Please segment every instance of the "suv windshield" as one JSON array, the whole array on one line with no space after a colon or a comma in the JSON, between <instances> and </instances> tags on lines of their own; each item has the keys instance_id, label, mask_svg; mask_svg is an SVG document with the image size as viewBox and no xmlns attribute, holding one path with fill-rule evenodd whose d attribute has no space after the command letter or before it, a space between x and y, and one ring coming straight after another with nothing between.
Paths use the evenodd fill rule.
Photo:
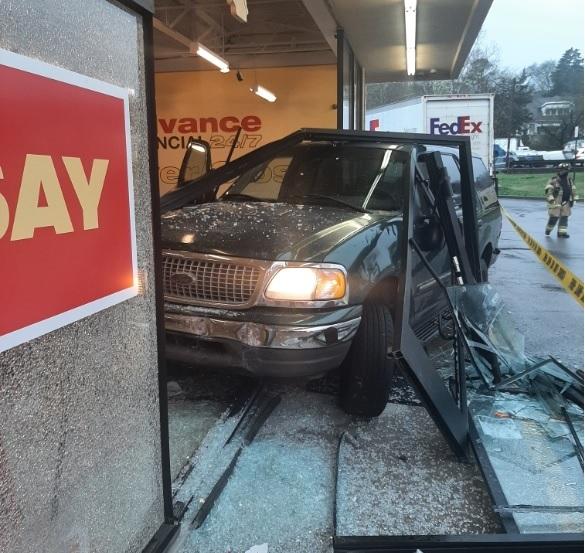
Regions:
<instances>
[{"instance_id":1,"label":"suv windshield","mask_svg":"<svg viewBox=\"0 0 585 553\"><path fill-rule=\"evenodd\" d=\"M404 193L409 180L410 168L410 151L399 146L377 147L338 143L303 143L287 151L283 152L242 174L227 186L220 187L221 200L285 202L301 204L318 203L359 210L371 210L394 211L402 209Z\"/></svg>"}]
</instances>

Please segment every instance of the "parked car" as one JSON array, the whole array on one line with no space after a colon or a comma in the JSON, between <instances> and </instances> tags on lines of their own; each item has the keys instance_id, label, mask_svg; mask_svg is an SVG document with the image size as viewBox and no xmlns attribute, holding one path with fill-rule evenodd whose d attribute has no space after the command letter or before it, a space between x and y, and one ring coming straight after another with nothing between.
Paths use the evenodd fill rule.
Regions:
<instances>
[{"instance_id":1,"label":"parked car","mask_svg":"<svg viewBox=\"0 0 585 553\"><path fill-rule=\"evenodd\" d=\"M532 162L539 162L544 160L542 153L531 149L525 146L522 146L518 148L512 153L517 157L517 161L515 165L519 166L528 165Z\"/></svg>"},{"instance_id":2,"label":"parked car","mask_svg":"<svg viewBox=\"0 0 585 553\"><path fill-rule=\"evenodd\" d=\"M545 161L558 162L564 159L564 154L562 150L551 150L549 151L541 151L539 152L542 156Z\"/></svg>"},{"instance_id":3,"label":"parked car","mask_svg":"<svg viewBox=\"0 0 585 553\"><path fill-rule=\"evenodd\" d=\"M562 152L546 152L533 150L526 146L518 146L514 149L510 149L508 157L506 149L495 143L494 148L494 167L497 169L507 168L508 164L512 167L520 167L541 166L546 165L546 160L553 160L562 158Z\"/></svg>"},{"instance_id":4,"label":"parked car","mask_svg":"<svg viewBox=\"0 0 585 553\"><path fill-rule=\"evenodd\" d=\"M518 161L518 156L512 151L510 151L509 160L507 155L506 150L499 145L495 143L493 149L494 169L502 169L507 167L508 163L512 166L516 162Z\"/></svg>"},{"instance_id":5,"label":"parked car","mask_svg":"<svg viewBox=\"0 0 585 553\"><path fill-rule=\"evenodd\" d=\"M200 142L189 148L181 173L193 202L162 215L162 233L167 355L173 360L211 367L220 370L241 371L265 377L314 377L341 368L341 404L348 412L373 417L383 411L390 391L392 363L387 360L387 348L393 336L392 310L396 279L403 267L399 246L407 192L428 185L425 164L416 160L426 151L439 151L450 181L456 205L461 201L461 180L457 149L385 140L380 132L375 143L355 134L313 132L311 139L292 144L285 138L264 151L247 154L255 162L245 170L219 169L197 179L208 165L197 158L204 149ZM490 174L480 157L472 158L477 197L478 232L483 276L496 258L502 217ZM444 295L421 261L416 259L412 277L412 326L422 331L446 306ZM424 248L433 267L444 283L451 283L450 259L441 232ZM414 208L417 219L433 218L427 196L417 192Z\"/></svg>"},{"instance_id":6,"label":"parked car","mask_svg":"<svg viewBox=\"0 0 585 553\"><path fill-rule=\"evenodd\" d=\"M575 139L566 142L563 148L563 153L565 158L570 160L575 159L576 152L578 153L579 149L583 149L584 145L584 138L575 140Z\"/></svg>"}]
</instances>

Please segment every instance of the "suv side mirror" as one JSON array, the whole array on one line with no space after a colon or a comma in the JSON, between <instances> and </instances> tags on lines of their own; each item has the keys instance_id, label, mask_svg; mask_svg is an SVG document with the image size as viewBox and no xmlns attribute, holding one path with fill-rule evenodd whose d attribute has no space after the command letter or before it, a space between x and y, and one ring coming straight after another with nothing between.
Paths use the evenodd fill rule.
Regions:
<instances>
[{"instance_id":1,"label":"suv side mirror","mask_svg":"<svg viewBox=\"0 0 585 553\"><path fill-rule=\"evenodd\" d=\"M178 187L184 186L187 182L197 180L206 175L211 169L211 151L210 144L206 141L190 138L186 150L180 170L178 180Z\"/></svg>"},{"instance_id":2,"label":"suv side mirror","mask_svg":"<svg viewBox=\"0 0 585 553\"><path fill-rule=\"evenodd\" d=\"M415 241L423 252L429 252L435 250L439 250L443 245L443 232L439 221L434 217L420 217L415 223L414 229L413 229Z\"/></svg>"}]
</instances>

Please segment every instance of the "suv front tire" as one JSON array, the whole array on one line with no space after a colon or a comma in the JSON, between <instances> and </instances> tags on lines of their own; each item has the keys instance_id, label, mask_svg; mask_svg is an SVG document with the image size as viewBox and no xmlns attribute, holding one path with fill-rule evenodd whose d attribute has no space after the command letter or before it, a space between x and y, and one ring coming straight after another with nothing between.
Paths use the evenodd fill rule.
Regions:
<instances>
[{"instance_id":1,"label":"suv front tire","mask_svg":"<svg viewBox=\"0 0 585 553\"><path fill-rule=\"evenodd\" d=\"M390 309L383 304L371 303L365 303L363 307L361 323L354 338L349 352L341 367L340 403L343 409L349 414L367 417L376 417L382 413L387 403L391 387L395 365L395 361L388 358L387 351L393 337L393 325Z\"/></svg>"}]
</instances>

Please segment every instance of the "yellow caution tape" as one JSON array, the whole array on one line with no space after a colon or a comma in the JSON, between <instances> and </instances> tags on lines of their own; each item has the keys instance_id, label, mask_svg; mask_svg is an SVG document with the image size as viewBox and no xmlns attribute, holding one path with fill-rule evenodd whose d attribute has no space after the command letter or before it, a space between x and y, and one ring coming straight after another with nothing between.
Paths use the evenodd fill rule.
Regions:
<instances>
[{"instance_id":1,"label":"yellow caution tape","mask_svg":"<svg viewBox=\"0 0 585 553\"><path fill-rule=\"evenodd\" d=\"M583 306L584 304L584 285L582 280L572 272L521 227L516 222L502 206L502 211L514 228L529 247L546 267L559 281L564 289Z\"/></svg>"}]
</instances>

